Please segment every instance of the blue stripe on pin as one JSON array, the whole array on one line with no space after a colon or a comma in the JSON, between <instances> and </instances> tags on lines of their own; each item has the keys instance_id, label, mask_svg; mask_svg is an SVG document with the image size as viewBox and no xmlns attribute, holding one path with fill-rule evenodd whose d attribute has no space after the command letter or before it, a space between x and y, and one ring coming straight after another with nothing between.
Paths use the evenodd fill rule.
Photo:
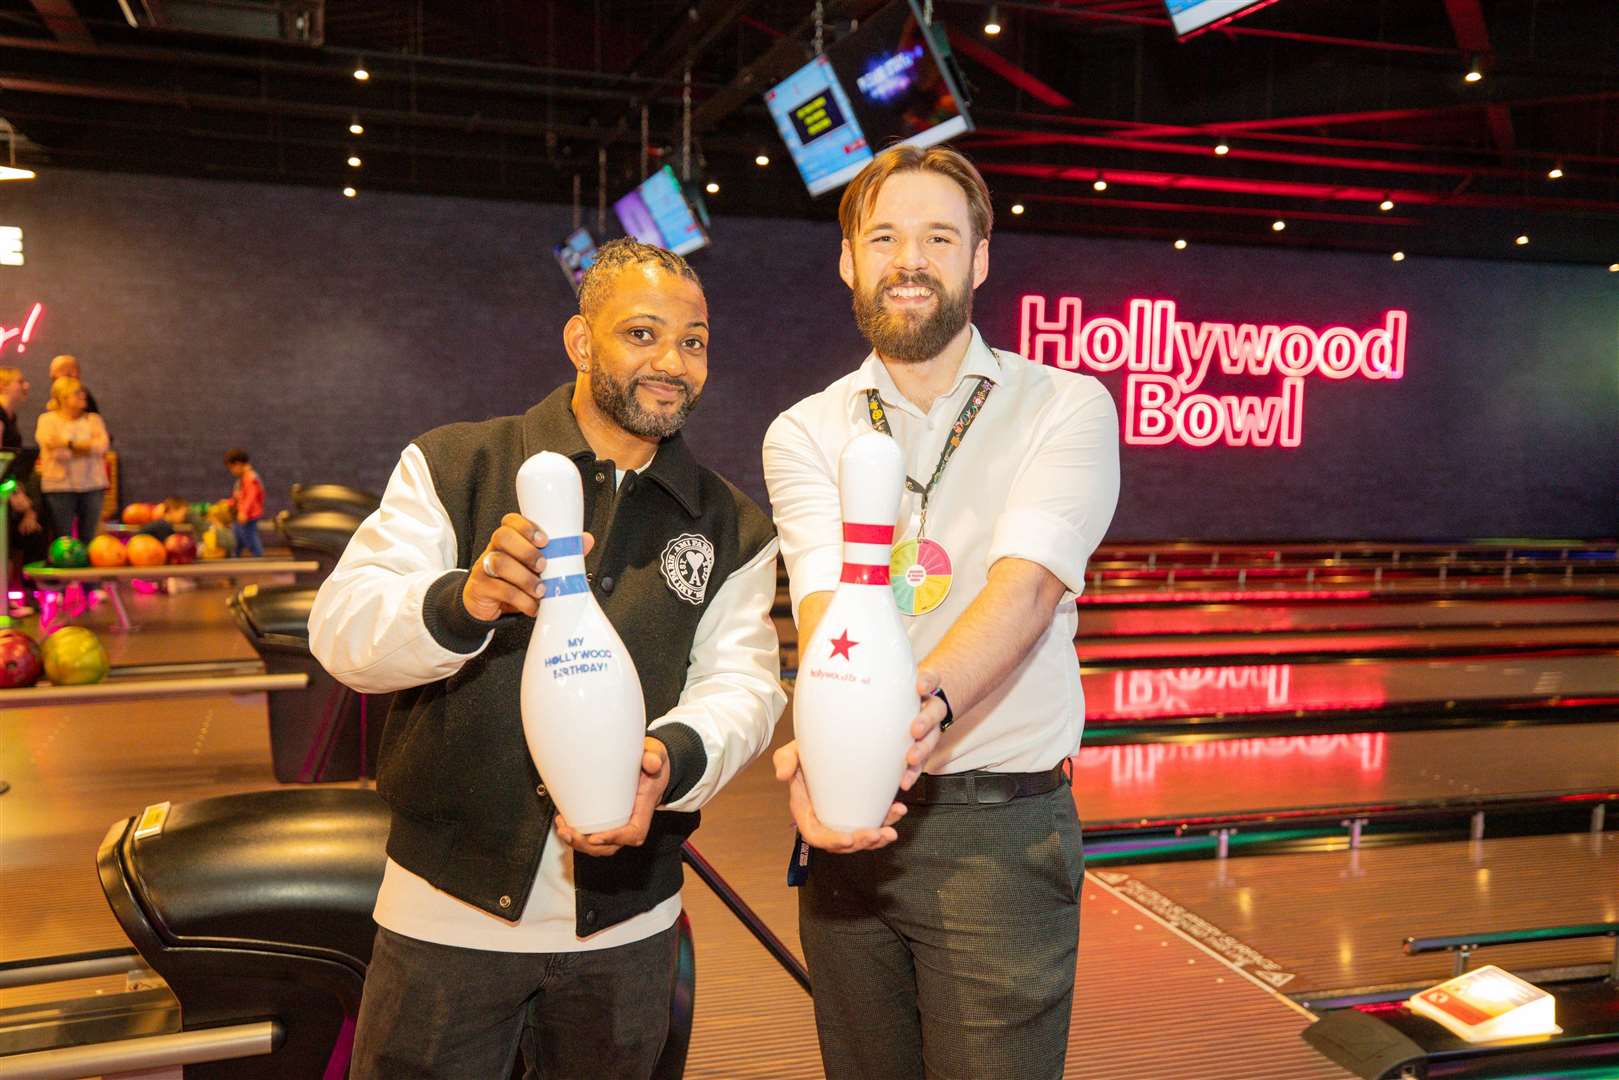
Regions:
<instances>
[{"instance_id":1,"label":"blue stripe on pin","mask_svg":"<svg viewBox=\"0 0 1619 1080\"><path fill-rule=\"evenodd\" d=\"M590 586L585 575L578 574L542 579L544 588L542 598L547 598L589 591Z\"/></svg>"},{"instance_id":2,"label":"blue stripe on pin","mask_svg":"<svg viewBox=\"0 0 1619 1080\"><path fill-rule=\"evenodd\" d=\"M540 550L541 556L548 559L583 555L582 534L576 535L551 538L545 547Z\"/></svg>"}]
</instances>

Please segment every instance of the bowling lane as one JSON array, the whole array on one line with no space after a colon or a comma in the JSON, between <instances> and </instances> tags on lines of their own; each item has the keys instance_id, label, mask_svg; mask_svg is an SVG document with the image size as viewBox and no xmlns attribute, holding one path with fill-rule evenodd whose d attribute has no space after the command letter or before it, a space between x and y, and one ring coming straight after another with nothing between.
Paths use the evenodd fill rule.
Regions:
<instances>
[{"instance_id":1,"label":"bowling lane","mask_svg":"<svg viewBox=\"0 0 1619 1080\"><path fill-rule=\"evenodd\" d=\"M1301 998L1356 989L1427 986L1449 977L1454 958L1445 953L1408 957L1402 951L1403 938L1619 920L1619 832L1590 833L1445 842L1131 866L1094 871L1109 886L1184 925L1194 926L1193 917L1272 964L1271 975L1289 995ZM1473 962L1497 964L1533 980L1537 971L1572 965L1607 965L1614 947L1612 940L1595 939L1508 946L1480 951Z\"/></svg>"},{"instance_id":2,"label":"bowling lane","mask_svg":"<svg viewBox=\"0 0 1619 1080\"><path fill-rule=\"evenodd\" d=\"M1526 599L1486 600L1461 599L1414 603L1394 601L1358 603L1284 604L1230 603L1177 607L1121 607L1080 606L1078 641L1085 642L1115 636L1352 632L1370 630L1619 624L1619 599L1566 596Z\"/></svg>"},{"instance_id":3,"label":"bowling lane","mask_svg":"<svg viewBox=\"0 0 1619 1080\"><path fill-rule=\"evenodd\" d=\"M1292 713L1286 723L1306 734L1313 716L1354 714L1363 731L1386 726L1449 726L1462 722L1485 723L1502 710L1594 709L1619 703L1619 653L1533 655L1445 659L1367 660L1162 667L1083 671L1088 739L1094 743L1111 730L1121 742L1124 728L1138 733L1173 728L1215 730L1218 725L1273 721Z\"/></svg>"},{"instance_id":4,"label":"bowling lane","mask_svg":"<svg viewBox=\"0 0 1619 1080\"><path fill-rule=\"evenodd\" d=\"M1413 655L1457 655L1578 649L1583 650L1619 648L1619 624L1506 627L1443 627L1410 630L1394 629L1349 630L1318 633L1222 634L1115 636L1079 642L1076 647L1084 662L1100 665L1127 664L1136 661L1191 659L1352 656L1386 658Z\"/></svg>"},{"instance_id":5,"label":"bowling lane","mask_svg":"<svg viewBox=\"0 0 1619 1080\"><path fill-rule=\"evenodd\" d=\"M1619 595L1619 573L1607 572L1577 576L1564 572L1493 574L1470 577L1425 574L1417 577L1376 579L1370 575L1306 571L1295 577L1245 580L1238 576L1190 580L1164 575L1103 578L1088 574L1085 593L1078 601L1086 605L1131 605L1349 601L1387 598L1422 599L1493 598L1570 595L1605 596Z\"/></svg>"},{"instance_id":6,"label":"bowling lane","mask_svg":"<svg viewBox=\"0 0 1619 1080\"><path fill-rule=\"evenodd\" d=\"M1356 733L1082 747L1074 762L1074 795L1087 831L1106 832L1212 818L1245 817L1276 819L1341 811L1346 813L1489 803L1493 801L1553 801L1576 793L1609 792L1619 797L1619 722L1468 730Z\"/></svg>"}]
</instances>

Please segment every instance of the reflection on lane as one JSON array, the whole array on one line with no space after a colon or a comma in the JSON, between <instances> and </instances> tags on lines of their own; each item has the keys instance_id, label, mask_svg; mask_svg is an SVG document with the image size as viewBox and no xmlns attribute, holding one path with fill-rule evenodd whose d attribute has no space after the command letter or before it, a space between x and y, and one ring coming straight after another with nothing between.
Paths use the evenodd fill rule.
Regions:
<instances>
[{"instance_id":1,"label":"reflection on lane","mask_svg":"<svg viewBox=\"0 0 1619 1080\"><path fill-rule=\"evenodd\" d=\"M1382 732L1258 738L1170 744L1161 743L1082 748L1075 760L1075 792L1091 792L1104 782L1115 788L1150 787L1156 784L1160 770L1215 763L1232 765L1274 763L1296 767L1319 764L1339 769L1357 769L1369 779L1380 777L1386 761L1388 735Z\"/></svg>"}]
</instances>

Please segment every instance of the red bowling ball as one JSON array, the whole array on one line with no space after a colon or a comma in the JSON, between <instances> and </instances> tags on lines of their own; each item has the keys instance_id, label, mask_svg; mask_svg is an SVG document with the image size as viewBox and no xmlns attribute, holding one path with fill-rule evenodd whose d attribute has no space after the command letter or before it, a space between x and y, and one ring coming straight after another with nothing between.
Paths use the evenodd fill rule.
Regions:
<instances>
[{"instance_id":1,"label":"red bowling ball","mask_svg":"<svg viewBox=\"0 0 1619 1080\"><path fill-rule=\"evenodd\" d=\"M40 678L43 671L43 663L40 648L25 632L13 629L0 630L0 689L12 689L30 687Z\"/></svg>"},{"instance_id":2,"label":"red bowling ball","mask_svg":"<svg viewBox=\"0 0 1619 1080\"><path fill-rule=\"evenodd\" d=\"M191 534L181 533L174 533L163 542L169 564L187 564L195 562L197 558L197 545Z\"/></svg>"}]
</instances>

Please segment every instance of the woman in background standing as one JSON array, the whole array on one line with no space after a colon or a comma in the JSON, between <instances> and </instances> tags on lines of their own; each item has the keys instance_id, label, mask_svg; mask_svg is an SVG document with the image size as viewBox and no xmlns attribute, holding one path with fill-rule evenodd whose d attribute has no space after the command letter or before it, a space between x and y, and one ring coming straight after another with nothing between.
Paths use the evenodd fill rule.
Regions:
<instances>
[{"instance_id":1,"label":"woman in background standing","mask_svg":"<svg viewBox=\"0 0 1619 1080\"><path fill-rule=\"evenodd\" d=\"M86 544L98 531L108 479L105 458L110 439L100 414L86 412L87 396L78 379L64 377L53 380L48 408L38 419L35 438L40 448L41 487L51 511L54 532L58 536L74 535Z\"/></svg>"}]
</instances>

